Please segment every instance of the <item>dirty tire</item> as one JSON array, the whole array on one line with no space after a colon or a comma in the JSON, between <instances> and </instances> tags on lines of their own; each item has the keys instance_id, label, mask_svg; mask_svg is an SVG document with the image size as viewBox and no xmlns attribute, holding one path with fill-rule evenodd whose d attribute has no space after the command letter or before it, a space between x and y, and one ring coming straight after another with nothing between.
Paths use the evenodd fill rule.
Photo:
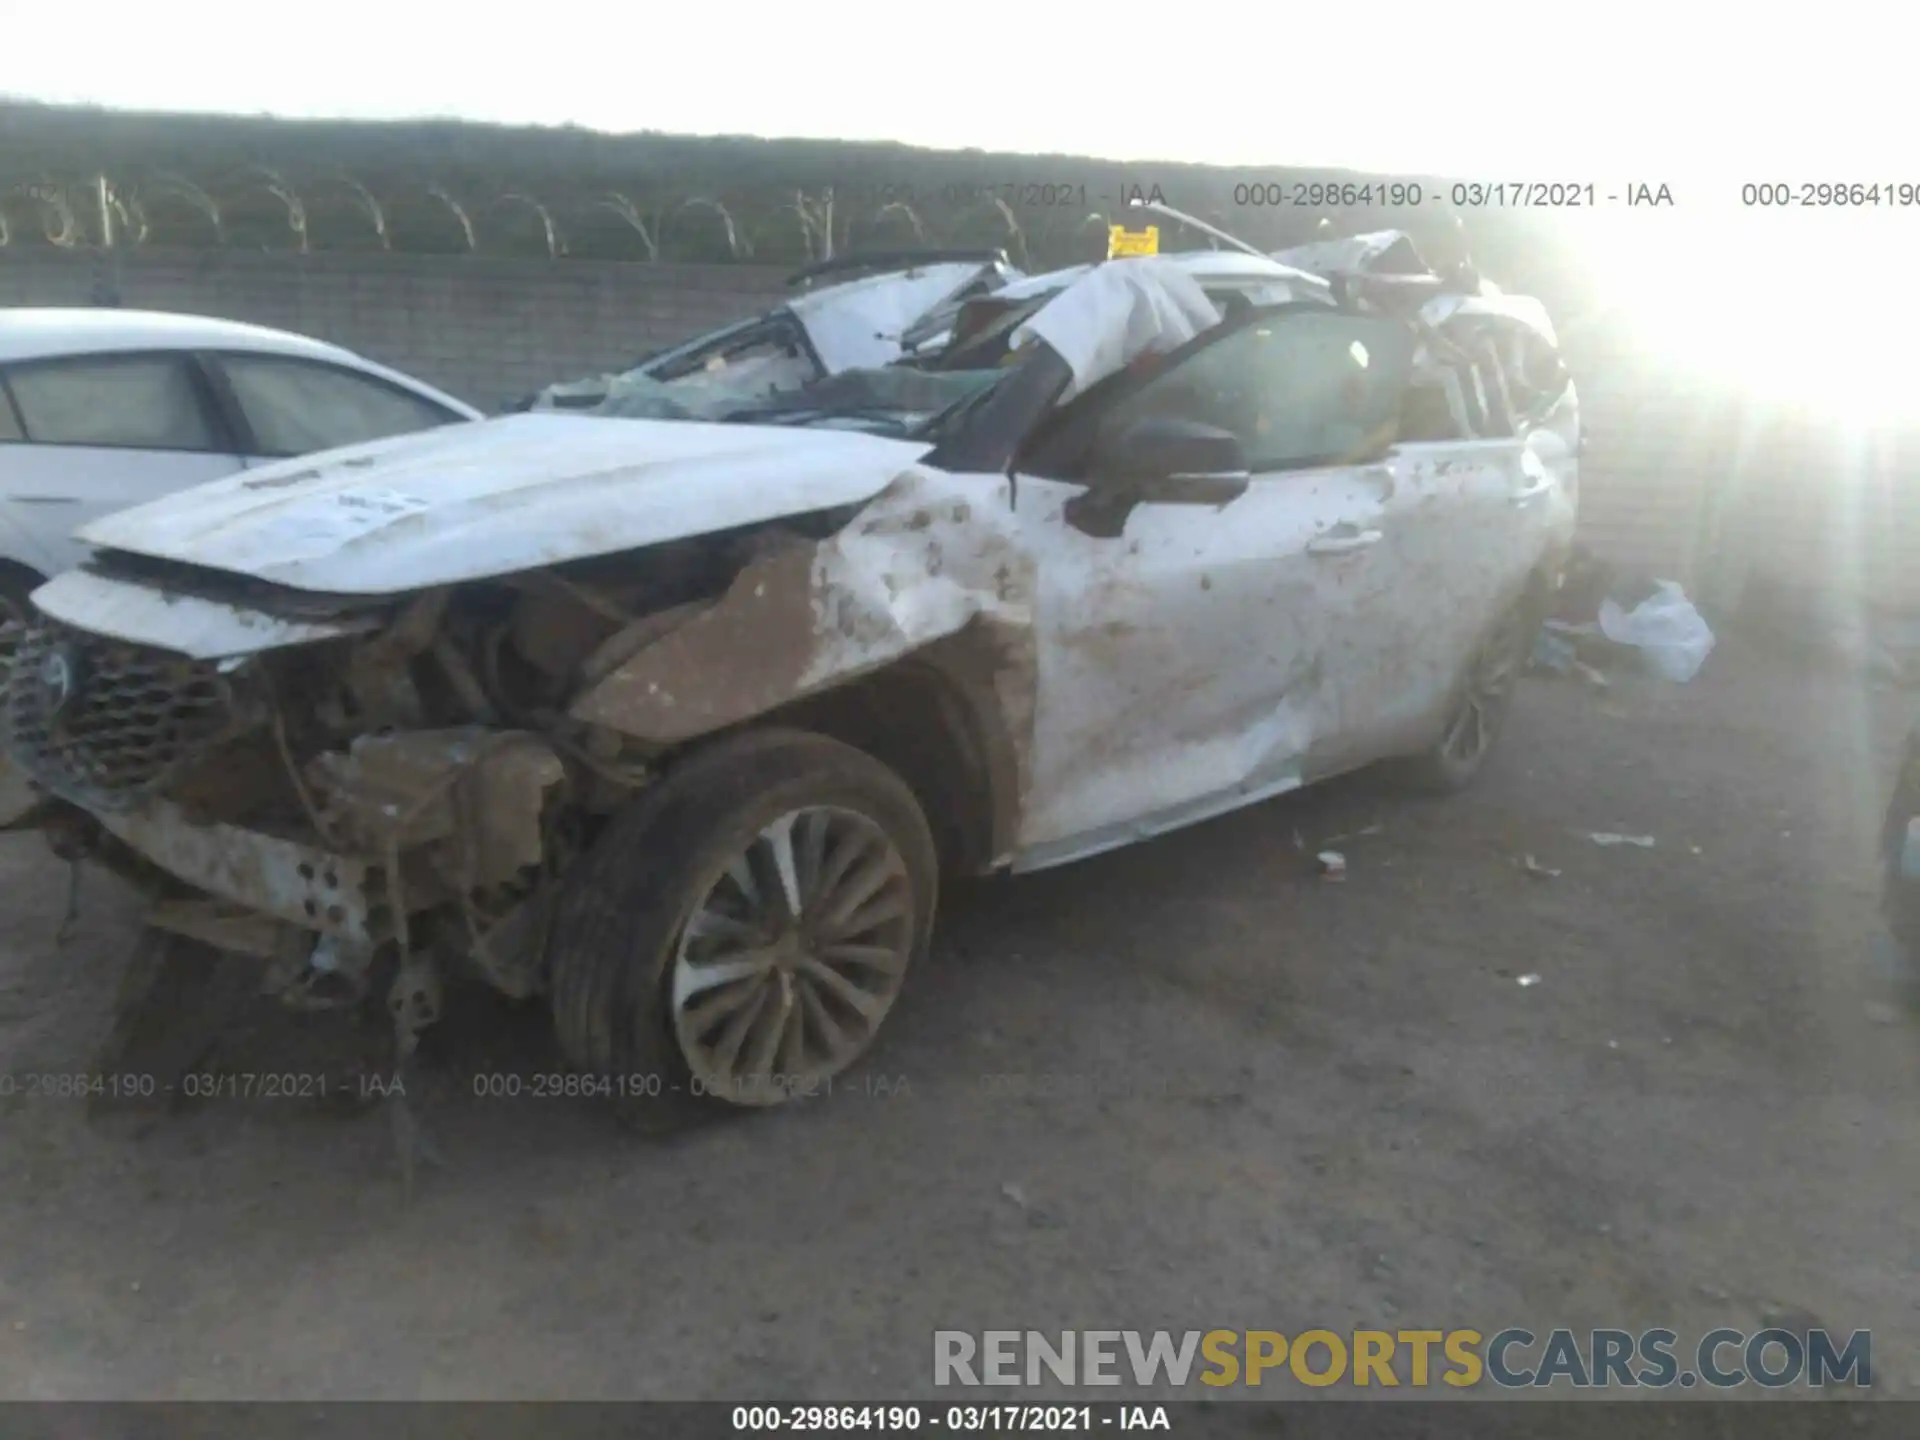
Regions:
<instances>
[{"instance_id":1,"label":"dirty tire","mask_svg":"<svg viewBox=\"0 0 1920 1440\"><path fill-rule=\"evenodd\" d=\"M89 1114L163 1110L181 1098L181 1079L207 1058L221 1034L259 992L262 962L164 931L148 928L142 930L116 996L114 1027L96 1055L92 1073L104 1077L121 1077L118 1084L108 1083L104 1093L89 1096Z\"/></svg>"},{"instance_id":2,"label":"dirty tire","mask_svg":"<svg viewBox=\"0 0 1920 1440\"><path fill-rule=\"evenodd\" d=\"M1470 660L1456 691L1454 703L1441 739L1431 749L1400 762L1399 776L1411 788L1435 794L1453 793L1467 787L1478 774L1501 733L1545 610L1543 589L1536 585L1500 615Z\"/></svg>"},{"instance_id":3,"label":"dirty tire","mask_svg":"<svg viewBox=\"0 0 1920 1440\"><path fill-rule=\"evenodd\" d=\"M769 1105L800 1096L696 1084L696 1068L676 1034L675 977L684 976L683 941L696 914L705 918L734 857L743 857L787 816L844 815L885 858L906 902L893 988L927 948L937 899L937 855L927 820L908 787L893 771L859 750L808 731L767 729L727 738L690 755L616 817L568 876L556 910L550 945L550 1000L559 1047L572 1066L608 1083L617 1108L629 1124L667 1126L686 1114L693 1093L742 1105ZM795 1007L799 977L770 974L737 983L776 991L783 1021ZM854 1051L837 1060L835 1073L858 1060L885 1020L884 1007ZM816 877L830 870L823 852L813 857ZM760 999L736 1008L760 1013Z\"/></svg>"}]
</instances>

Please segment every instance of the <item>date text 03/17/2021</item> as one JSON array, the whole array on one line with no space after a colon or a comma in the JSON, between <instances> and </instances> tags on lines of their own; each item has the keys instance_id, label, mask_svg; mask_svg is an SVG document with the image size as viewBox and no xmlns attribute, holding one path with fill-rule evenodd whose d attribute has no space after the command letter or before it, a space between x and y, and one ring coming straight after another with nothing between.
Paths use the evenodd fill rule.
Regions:
<instances>
[{"instance_id":1,"label":"date text 03/17/2021","mask_svg":"<svg viewBox=\"0 0 1920 1440\"><path fill-rule=\"evenodd\" d=\"M1431 208L1458 210L1652 208L1673 207L1677 202L1670 184L1655 181L1601 182L1577 180L1499 180L1442 182L1414 179L1352 181L1273 181L1236 183L1232 191L1233 204L1242 208L1324 210L1362 208L1396 209Z\"/></svg>"},{"instance_id":2,"label":"date text 03/17/2021","mask_svg":"<svg viewBox=\"0 0 1920 1440\"><path fill-rule=\"evenodd\" d=\"M787 1434L820 1433L936 1434L1172 1432L1174 1427L1165 1405L1120 1403L1084 1404L1071 1405L971 1404L936 1406L901 1404L787 1405L736 1405L731 1411L731 1429L738 1433Z\"/></svg>"}]
</instances>

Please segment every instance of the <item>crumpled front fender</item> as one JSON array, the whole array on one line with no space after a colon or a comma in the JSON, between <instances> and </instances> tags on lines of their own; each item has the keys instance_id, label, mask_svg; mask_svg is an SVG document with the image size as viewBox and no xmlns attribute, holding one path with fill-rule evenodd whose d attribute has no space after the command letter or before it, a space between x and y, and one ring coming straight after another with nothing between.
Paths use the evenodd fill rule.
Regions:
<instances>
[{"instance_id":1,"label":"crumpled front fender","mask_svg":"<svg viewBox=\"0 0 1920 1440\"><path fill-rule=\"evenodd\" d=\"M1035 563L1015 528L1004 476L951 476L917 467L904 472L838 533L814 544L798 542L742 569L721 599L646 646L582 693L571 707L574 718L657 744L685 742L847 683L913 655L956 672L955 678L977 696L981 688L979 667L945 661L986 648L992 655L988 716L1018 758L1022 794L1032 729L1035 664L1032 636ZM980 644L939 644L964 633L981 636Z\"/></svg>"}]
</instances>

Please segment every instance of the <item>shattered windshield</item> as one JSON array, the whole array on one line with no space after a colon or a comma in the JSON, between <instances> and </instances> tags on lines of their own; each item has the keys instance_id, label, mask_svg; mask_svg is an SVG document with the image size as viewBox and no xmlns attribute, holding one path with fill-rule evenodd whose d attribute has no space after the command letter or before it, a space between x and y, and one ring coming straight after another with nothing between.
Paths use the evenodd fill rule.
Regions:
<instances>
[{"instance_id":1,"label":"shattered windshield","mask_svg":"<svg viewBox=\"0 0 1920 1440\"><path fill-rule=\"evenodd\" d=\"M718 417L730 422L851 428L904 436L994 384L1007 373L999 368L929 371L907 366L847 370L824 378L795 392L764 396L746 405L737 404Z\"/></svg>"}]
</instances>

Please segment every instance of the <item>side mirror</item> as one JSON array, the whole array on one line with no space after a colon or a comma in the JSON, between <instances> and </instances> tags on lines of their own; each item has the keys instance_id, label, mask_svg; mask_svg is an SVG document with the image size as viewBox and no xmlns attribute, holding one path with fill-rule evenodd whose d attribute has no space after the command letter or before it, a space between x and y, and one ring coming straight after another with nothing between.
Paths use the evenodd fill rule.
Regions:
<instances>
[{"instance_id":1,"label":"side mirror","mask_svg":"<svg viewBox=\"0 0 1920 1440\"><path fill-rule=\"evenodd\" d=\"M1102 480L1140 483L1192 478L1246 477L1250 467L1241 440L1229 431L1196 422L1160 417L1151 417L1138 421L1099 447L1093 458L1092 472Z\"/></svg>"},{"instance_id":2,"label":"side mirror","mask_svg":"<svg viewBox=\"0 0 1920 1440\"><path fill-rule=\"evenodd\" d=\"M1128 516L1140 505L1226 506L1248 490L1251 464L1237 435L1201 423L1165 418L1146 418L1096 447L1089 457L1088 490L1068 500L1063 515L1069 525L1099 539L1122 535Z\"/></svg>"}]
</instances>

